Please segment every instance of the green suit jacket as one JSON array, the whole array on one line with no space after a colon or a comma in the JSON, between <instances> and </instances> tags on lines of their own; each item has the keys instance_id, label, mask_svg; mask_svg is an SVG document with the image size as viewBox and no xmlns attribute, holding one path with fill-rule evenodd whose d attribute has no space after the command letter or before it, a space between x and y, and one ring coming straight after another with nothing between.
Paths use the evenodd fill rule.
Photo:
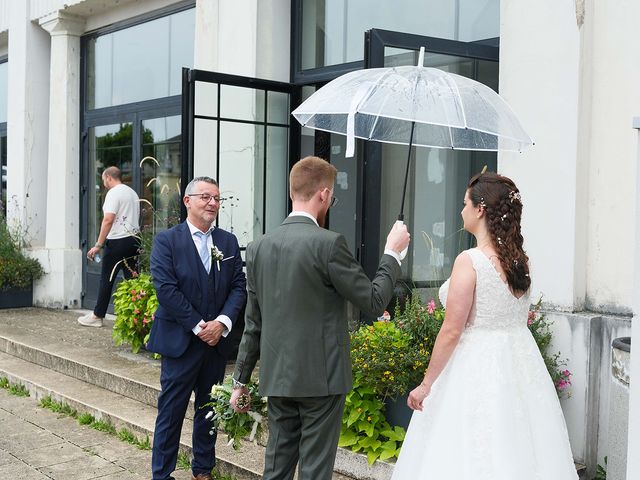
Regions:
<instances>
[{"instance_id":1,"label":"green suit jacket","mask_svg":"<svg viewBox=\"0 0 640 480\"><path fill-rule=\"evenodd\" d=\"M310 397L344 394L352 389L352 379L347 311L348 301L370 316L380 316L391 299L395 282L401 271L399 264L392 256L384 255L372 282L348 249L345 238L340 234L318 227L309 217L293 216L288 218L276 230L253 242L246 248L248 299L245 318L245 328L237 357L234 378L242 383L247 383L258 359L260 359L260 391L263 396Z\"/></svg>"}]
</instances>

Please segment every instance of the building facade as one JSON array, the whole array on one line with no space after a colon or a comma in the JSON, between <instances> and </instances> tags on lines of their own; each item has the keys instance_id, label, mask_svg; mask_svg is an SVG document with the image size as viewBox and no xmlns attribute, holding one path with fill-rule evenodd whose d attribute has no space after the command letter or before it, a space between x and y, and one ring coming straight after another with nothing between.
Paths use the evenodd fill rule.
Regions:
<instances>
[{"instance_id":1,"label":"building facade","mask_svg":"<svg viewBox=\"0 0 640 480\"><path fill-rule=\"evenodd\" d=\"M513 178L523 193L525 246L531 259L534 297L541 295L549 316L554 320L555 341L573 374L572 397L562 400L575 458L593 468L608 452L611 339L630 335L640 291L638 276L638 135L631 122L639 113L640 60L633 50L633 22L640 10L633 2L486 0L404 0L393 2L354 0L251 0L240 2L213 0L26 0L22 2L0 1L0 158L3 164L0 197L9 223L20 225L48 274L35 286L34 299L38 305L62 308L92 307L99 269L84 256L98 236L103 195L99 173L110 164L120 166L127 182L147 201L143 222L150 229L165 229L180 218L180 189L188 176L206 174L218 178L227 201L219 225L235 232L242 246L279 223L288 209L287 173L293 160L314 153L330 160L339 170L336 193L340 203L330 216L330 227L344 234L352 249L370 273L377 263L386 233L399 209L405 147L357 141L355 159L344 158L345 138L300 128L288 114L297 104L331 79L354 69L415 64L420 45L427 49L425 64L470 77L493 87L509 102L537 144L520 155L417 149L405 210L414 241L403 272L406 283L428 297L449 274L457 252L472 245L469 236L460 231L462 200L467 179L486 165ZM193 107L183 110L183 67L216 74L191 77ZM632 397L632 416L638 414L638 394ZM186 124L190 138L181 138Z\"/></svg>"}]
</instances>

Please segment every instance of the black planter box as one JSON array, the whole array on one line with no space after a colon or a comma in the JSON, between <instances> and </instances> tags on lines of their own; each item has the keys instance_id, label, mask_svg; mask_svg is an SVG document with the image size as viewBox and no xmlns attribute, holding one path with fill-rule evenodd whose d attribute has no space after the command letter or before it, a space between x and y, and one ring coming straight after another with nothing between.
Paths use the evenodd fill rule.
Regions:
<instances>
[{"instance_id":1,"label":"black planter box","mask_svg":"<svg viewBox=\"0 0 640 480\"><path fill-rule=\"evenodd\" d=\"M0 290L0 309L27 307L33 307L33 289L31 284L28 288L20 289L13 288L8 290Z\"/></svg>"}]
</instances>

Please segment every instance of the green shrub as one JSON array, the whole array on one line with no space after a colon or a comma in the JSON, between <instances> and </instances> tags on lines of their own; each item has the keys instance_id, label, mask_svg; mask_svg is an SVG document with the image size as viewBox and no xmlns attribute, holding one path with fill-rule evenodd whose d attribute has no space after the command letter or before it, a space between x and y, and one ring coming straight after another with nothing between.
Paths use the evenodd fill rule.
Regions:
<instances>
[{"instance_id":1,"label":"green shrub","mask_svg":"<svg viewBox=\"0 0 640 480\"><path fill-rule=\"evenodd\" d=\"M10 231L4 218L0 213L0 291L4 291L15 288L20 289L27 288L31 286L33 280L40 278L44 273L43 269L38 260L29 257L24 254L23 243L18 231Z\"/></svg>"},{"instance_id":2,"label":"green shrub","mask_svg":"<svg viewBox=\"0 0 640 480\"><path fill-rule=\"evenodd\" d=\"M158 302L150 274L143 273L133 278L124 280L118 285L114 297L114 311L117 318L114 323L112 335L117 346L123 343L130 344L132 352L137 353L148 339Z\"/></svg>"}]
</instances>

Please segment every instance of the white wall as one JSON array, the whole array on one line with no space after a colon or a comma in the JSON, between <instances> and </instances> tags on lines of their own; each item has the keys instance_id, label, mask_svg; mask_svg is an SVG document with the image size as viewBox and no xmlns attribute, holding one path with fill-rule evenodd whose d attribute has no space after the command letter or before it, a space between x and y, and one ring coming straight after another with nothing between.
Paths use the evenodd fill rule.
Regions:
<instances>
[{"instance_id":1,"label":"white wall","mask_svg":"<svg viewBox=\"0 0 640 480\"><path fill-rule=\"evenodd\" d=\"M571 311L582 307L584 296L583 286L575 280L573 273L582 269L576 258L586 246L577 216L586 215L582 204L577 205L577 171L584 167L576 154L580 139L578 131L581 39L572 2L548 0L533 3L525 0L506 0L501 6L500 93L513 108L526 130L537 144L520 154L499 154L498 167L500 172L513 178L522 193L524 207L523 216L523 232L526 248L531 260L533 285L534 291L544 293L545 304Z\"/></svg>"},{"instance_id":2,"label":"white wall","mask_svg":"<svg viewBox=\"0 0 640 480\"><path fill-rule=\"evenodd\" d=\"M638 217L634 215L636 185L634 176L636 157L636 131L630 128L632 116L637 115L640 102L640 58L637 47L637 20L640 16L640 2L631 1L615 2L597 2L593 2L593 44L590 74L592 80L591 135L587 138L591 155L589 169L589 193L587 205L580 206L589 212L588 236L589 242L587 260L587 308L598 311L630 313L632 308L633 257L639 251L633 235Z\"/></svg>"}]
</instances>

